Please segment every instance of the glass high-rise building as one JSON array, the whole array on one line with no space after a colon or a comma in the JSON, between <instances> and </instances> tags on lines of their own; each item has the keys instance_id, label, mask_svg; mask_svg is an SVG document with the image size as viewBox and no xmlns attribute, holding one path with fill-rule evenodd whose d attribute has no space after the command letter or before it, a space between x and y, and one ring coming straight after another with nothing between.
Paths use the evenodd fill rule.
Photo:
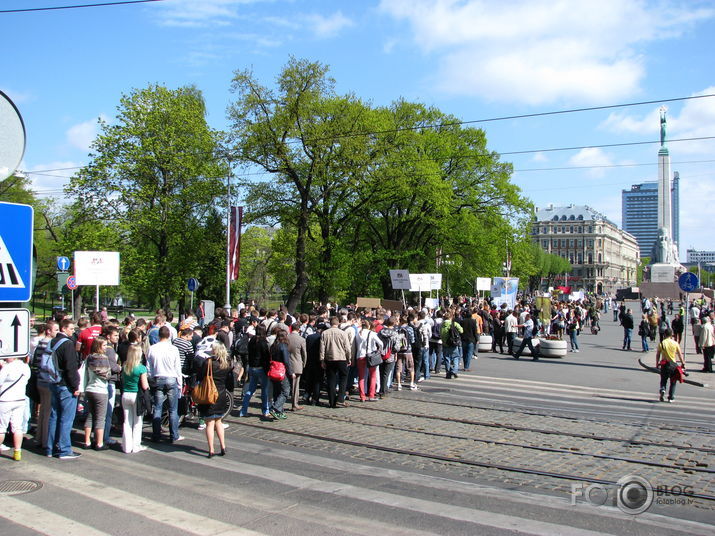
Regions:
<instances>
[{"instance_id":1,"label":"glass high-rise building","mask_svg":"<svg viewBox=\"0 0 715 536\"><path fill-rule=\"evenodd\" d=\"M635 236L638 242L641 257L652 257L654 247L658 238L658 181L649 181L639 184L632 185L630 190L622 190L622 229ZM671 186L672 220L672 239L679 249L679 173L675 171Z\"/></svg>"}]
</instances>

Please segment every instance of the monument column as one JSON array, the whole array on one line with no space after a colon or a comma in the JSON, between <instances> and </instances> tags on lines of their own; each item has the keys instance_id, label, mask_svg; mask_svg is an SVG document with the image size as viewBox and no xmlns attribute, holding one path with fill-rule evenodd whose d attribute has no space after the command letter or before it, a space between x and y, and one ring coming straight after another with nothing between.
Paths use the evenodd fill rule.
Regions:
<instances>
[{"instance_id":1,"label":"monument column","mask_svg":"<svg viewBox=\"0 0 715 536\"><path fill-rule=\"evenodd\" d=\"M670 181L671 172L669 152L666 146L666 107L660 107L660 138L661 146L658 155L658 229L666 229L668 237L671 241L673 237L672 230L671 188ZM660 261L665 263L665 258Z\"/></svg>"}]
</instances>

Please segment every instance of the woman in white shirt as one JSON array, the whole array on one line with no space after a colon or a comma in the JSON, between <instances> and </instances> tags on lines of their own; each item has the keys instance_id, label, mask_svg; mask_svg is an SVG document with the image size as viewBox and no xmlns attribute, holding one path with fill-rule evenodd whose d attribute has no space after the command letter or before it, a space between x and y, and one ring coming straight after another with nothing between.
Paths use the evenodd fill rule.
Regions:
<instances>
[{"instance_id":1,"label":"woman in white shirt","mask_svg":"<svg viewBox=\"0 0 715 536\"><path fill-rule=\"evenodd\" d=\"M8 426L12 425L14 450L13 459L17 461L21 461L21 449L23 437L22 423L25 404L25 391L31 372L29 367L24 361L14 358L0 359L0 445L3 444Z\"/></svg>"}]
</instances>

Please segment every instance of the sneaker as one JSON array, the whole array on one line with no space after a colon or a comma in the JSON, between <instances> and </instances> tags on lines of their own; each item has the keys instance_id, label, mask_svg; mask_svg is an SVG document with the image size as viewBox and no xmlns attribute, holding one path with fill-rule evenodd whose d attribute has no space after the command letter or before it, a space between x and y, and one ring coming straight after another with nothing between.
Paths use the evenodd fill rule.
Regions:
<instances>
[{"instance_id":1,"label":"sneaker","mask_svg":"<svg viewBox=\"0 0 715 536\"><path fill-rule=\"evenodd\" d=\"M674 398L669 398L668 401L668 403L672 403L674 402Z\"/></svg>"},{"instance_id":2,"label":"sneaker","mask_svg":"<svg viewBox=\"0 0 715 536\"><path fill-rule=\"evenodd\" d=\"M271 409L269 413L270 416L276 419L279 419L279 413L276 411L272 409Z\"/></svg>"},{"instance_id":3,"label":"sneaker","mask_svg":"<svg viewBox=\"0 0 715 536\"><path fill-rule=\"evenodd\" d=\"M22 457L21 450L14 450L13 456L13 460L16 461L21 461Z\"/></svg>"},{"instance_id":4,"label":"sneaker","mask_svg":"<svg viewBox=\"0 0 715 536\"><path fill-rule=\"evenodd\" d=\"M200 431L202 431L206 429L206 424L204 423L200 423L197 429Z\"/></svg>"},{"instance_id":5,"label":"sneaker","mask_svg":"<svg viewBox=\"0 0 715 536\"><path fill-rule=\"evenodd\" d=\"M457 373L453 373L452 377L454 378L452 379L458 379L458 375Z\"/></svg>"},{"instance_id":6,"label":"sneaker","mask_svg":"<svg viewBox=\"0 0 715 536\"><path fill-rule=\"evenodd\" d=\"M397 386L397 391L401 391L402 390L402 386L403 385L399 384Z\"/></svg>"},{"instance_id":7,"label":"sneaker","mask_svg":"<svg viewBox=\"0 0 715 536\"><path fill-rule=\"evenodd\" d=\"M145 446L140 446L133 450L134 453L137 453L142 452L147 450L147 447Z\"/></svg>"},{"instance_id":8,"label":"sneaker","mask_svg":"<svg viewBox=\"0 0 715 536\"><path fill-rule=\"evenodd\" d=\"M417 379L417 383L420 383L424 381L426 379L422 377L421 377Z\"/></svg>"},{"instance_id":9,"label":"sneaker","mask_svg":"<svg viewBox=\"0 0 715 536\"><path fill-rule=\"evenodd\" d=\"M223 428L225 429L229 428L229 424L225 423L222 423Z\"/></svg>"},{"instance_id":10,"label":"sneaker","mask_svg":"<svg viewBox=\"0 0 715 536\"><path fill-rule=\"evenodd\" d=\"M64 455L60 455L57 459L64 460L77 459L77 458L81 457L81 453L78 453L73 451L69 453Z\"/></svg>"},{"instance_id":11,"label":"sneaker","mask_svg":"<svg viewBox=\"0 0 715 536\"><path fill-rule=\"evenodd\" d=\"M665 401L665 397L664 392L660 392L659 399L660 402L664 402Z\"/></svg>"},{"instance_id":12,"label":"sneaker","mask_svg":"<svg viewBox=\"0 0 715 536\"><path fill-rule=\"evenodd\" d=\"M4 444L0 444L0 452L4 451L8 451L13 449L12 448Z\"/></svg>"},{"instance_id":13,"label":"sneaker","mask_svg":"<svg viewBox=\"0 0 715 536\"><path fill-rule=\"evenodd\" d=\"M413 383L413 384L410 385L410 389L414 391L418 389L417 385Z\"/></svg>"},{"instance_id":14,"label":"sneaker","mask_svg":"<svg viewBox=\"0 0 715 536\"><path fill-rule=\"evenodd\" d=\"M172 441L174 443L179 442L185 440L185 437L180 435L180 436Z\"/></svg>"},{"instance_id":15,"label":"sneaker","mask_svg":"<svg viewBox=\"0 0 715 536\"><path fill-rule=\"evenodd\" d=\"M282 420L283 420L287 419L287 415L283 412L279 413L278 414L278 418Z\"/></svg>"}]
</instances>

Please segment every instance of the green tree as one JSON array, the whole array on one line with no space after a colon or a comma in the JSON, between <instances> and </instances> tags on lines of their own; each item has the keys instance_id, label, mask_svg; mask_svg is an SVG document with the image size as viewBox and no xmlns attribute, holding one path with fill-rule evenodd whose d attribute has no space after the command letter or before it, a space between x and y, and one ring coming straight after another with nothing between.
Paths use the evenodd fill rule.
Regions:
<instances>
[{"instance_id":1,"label":"green tree","mask_svg":"<svg viewBox=\"0 0 715 536\"><path fill-rule=\"evenodd\" d=\"M201 93L194 87L182 87L174 90L158 85L152 85L144 89L134 90L121 98L115 123L110 124L100 120L100 134L92 145L91 162L72 178L67 190L77 193L76 210L83 213L88 227L96 223L113 227L120 237L114 245L122 254L122 278L145 301L168 307L172 298L181 295L187 278L196 275L206 236L201 224L217 201L225 192L222 178L227 175L218 153L219 135L207 126L205 105Z\"/></svg>"}]
</instances>

